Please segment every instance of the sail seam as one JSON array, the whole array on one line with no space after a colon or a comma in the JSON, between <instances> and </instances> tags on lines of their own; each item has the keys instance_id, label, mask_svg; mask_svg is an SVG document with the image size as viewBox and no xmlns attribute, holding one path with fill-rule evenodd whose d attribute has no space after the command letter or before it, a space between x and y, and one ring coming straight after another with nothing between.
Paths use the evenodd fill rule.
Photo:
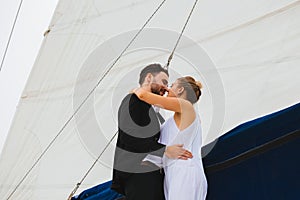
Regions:
<instances>
[{"instance_id":1,"label":"sail seam","mask_svg":"<svg viewBox=\"0 0 300 200\"><path fill-rule=\"evenodd\" d=\"M284 12L299 5L300 1L300 0L298 0L294 2L282 7L272 11L268 13L258 17L250 20L246 22L242 23L230 28L218 32L214 34L203 38L196 42L202 42L210 40L217 37L233 31L242 28L249 26L265 19L275 16Z\"/></svg>"}]
</instances>

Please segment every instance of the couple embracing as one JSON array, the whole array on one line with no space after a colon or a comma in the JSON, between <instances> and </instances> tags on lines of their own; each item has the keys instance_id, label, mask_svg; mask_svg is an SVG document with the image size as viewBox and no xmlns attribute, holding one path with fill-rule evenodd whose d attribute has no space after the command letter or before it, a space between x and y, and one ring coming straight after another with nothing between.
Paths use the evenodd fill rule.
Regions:
<instances>
[{"instance_id":1,"label":"couple embracing","mask_svg":"<svg viewBox=\"0 0 300 200\"><path fill-rule=\"evenodd\" d=\"M116 191L124 195L126 200L204 200L207 192L207 183L203 168L200 152L202 143L202 136L200 120L198 115L193 105L198 101L201 94L201 83L196 81L190 76L178 78L169 89L167 86L169 77L168 71L163 68L160 64L152 64L147 66L141 71L139 81L140 87L135 89L123 99L118 112L118 135L114 161L113 179L111 188ZM172 111L174 111L174 115L165 121L157 110L157 107ZM164 96L167 91L168 95Z\"/></svg>"}]
</instances>

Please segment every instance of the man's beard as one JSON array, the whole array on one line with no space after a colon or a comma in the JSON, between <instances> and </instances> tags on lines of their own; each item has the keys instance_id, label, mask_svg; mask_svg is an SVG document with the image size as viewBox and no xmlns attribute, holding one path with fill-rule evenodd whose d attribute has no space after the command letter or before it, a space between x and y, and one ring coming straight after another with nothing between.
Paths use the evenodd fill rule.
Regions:
<instances>
[{"instance_id":1,"label":"man's beard","mask_svg":"<svg viewBox=\"0 0 300 200\"><path fill-rule=\"evenodd\" d=\"M164 86L161 85L156 83L152 83L151 86L151 92L155 94L163 96L167 90L166 90Z\"/></svg>"}]
</instances>

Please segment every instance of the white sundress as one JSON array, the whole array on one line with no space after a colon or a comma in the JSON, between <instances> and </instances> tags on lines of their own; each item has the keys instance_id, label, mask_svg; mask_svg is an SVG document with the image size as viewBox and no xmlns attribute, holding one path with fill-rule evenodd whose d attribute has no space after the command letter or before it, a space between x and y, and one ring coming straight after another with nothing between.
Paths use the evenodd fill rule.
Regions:
<instances>
[{"instance_id":1,"label":"white sundress","mask_svg":"<svg viewBox=\"0 0 300 200\"><path fill-rule=\"evenodd\" d=\"M164 188L165 196L166 200L205 200L207 192L207 181L204 172L201 155L202 135L202 131L199 116L196 116L194 122L188 127L181 131L178 128L173 117L171 117L162 125L161 130L161 134L159 142L168 146L176 144L184 144L184 148L192 152L194 158L186 160L174 159L169 159L166 157L163 158L163 163L165 174L164 184Z\"/></svg>"}]
</instances>

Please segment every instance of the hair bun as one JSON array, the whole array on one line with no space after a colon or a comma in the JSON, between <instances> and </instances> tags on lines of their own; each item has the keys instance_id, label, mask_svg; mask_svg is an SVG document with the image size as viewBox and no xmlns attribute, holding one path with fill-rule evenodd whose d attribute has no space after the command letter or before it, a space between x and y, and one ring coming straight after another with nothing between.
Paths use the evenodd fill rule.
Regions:
<instances>
[{"instance_id":1,"label":"hair bun","mask_svg":"<svg viewBox=\"0 0 300 200\"><path fill-rule=\"evenodd\" d=\"M203 87L201 82L200 81L196 81L196 85L200 88L198 89L202 89L202 87Z\"/></svg>"}]
</instances>

